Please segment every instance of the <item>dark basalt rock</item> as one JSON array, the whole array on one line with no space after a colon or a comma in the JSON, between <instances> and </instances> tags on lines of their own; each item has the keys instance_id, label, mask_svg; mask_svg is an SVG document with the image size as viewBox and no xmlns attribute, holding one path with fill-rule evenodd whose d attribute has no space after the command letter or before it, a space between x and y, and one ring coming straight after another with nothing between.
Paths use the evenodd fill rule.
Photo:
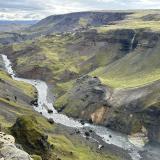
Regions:
<instances>
[{"instance_id":1,"label":"dark basalt rock","mask_svg":"<svg viewBox=\"0 0 160 160\"><path fill-rule=\"evenodd\" d=\"M112 135L109 135L109 138L112 138Z\"/></svg>"},{"instance_id":2,"label":"dark basalt rock","mask_svg":"<svg viewBox=\"0 0 160 160\"><path fill-rule=\"evenodd\" d=\"M88 123L93 124L93 122L91 118L90 120L89 118Z\"/></svg>"},{"instance_id":3,"label":"dark basalt rock","mask_svg":"<svg viewBox=\"0 0 160 160\"><path fill-rule=\"evenodd\" d=\"M32 100L30 103L30 105L34 105L34 106L38 107L38 99L34 99L36 100Z\"/></svg>"},{"instance_id":4,"label":"dark basalt rock","mask_svg":"<svg viewBox=\"0 0 160 160\"><path fill-rule=\"evenodd\" d=\"M86 131L85 134L86 137L90 137L90 133Z\"/></svg>"},{"instance_id":5,"label":"dark basalt rock","mask_svg":"<svg viewBox=\"0 0 160 160\"><path fill-rule=\"evenodd\" d=\"M48 112L49 114L54 113L52 112L54 111L49 109Z\"/></svg>"},{"instance_id":6,"label":"dark basalt rock","mask_svg":"<svg viewBox=\"0 0 160 160\"><path fill-rule=\"evenodd\" d=\"M50 124L54 124L54 120L51 118L49 118L48 121Z\"/></svg>"},{"instance_id":7,"label":"dark basalt rock","mask_svg":"<svg viewBox=\"0 0 160 160\"><path fill-rule=\"evenodd\" d=\"M75 132L76 134L80 134L81 133L80 130L76 129Z\"/></svg>"},{"instance_id":8,"label":"dark basalt rock","mask_svg":"<svg viewBox=\"0 0 160 160\"><path fill-rule=\"evenodd\" d=\"M90 133L94 132L92 131L94 130L89 130Z\"/></svg>"},{"instance_id":9,"label":"dark basalt rock","mask_svg":"<svg viewBox=\"0 0 160 160\"><path fill-rule=\"evenodd\" d=\"M80 120L80 122L83 126L85 123L85 121L84 120Z\"/></svg>"},{"instance_id":10,"label":"dark basalt rock","mask_svg":"<svg viewBox=\"0 0 160 160\"><path fill-rule=\"evenodd\" d=\"M6 97L4 98L8 101L10 101L10 98Z\"/></svg>"},{"instance_id":11,"label":"dark basalt rock","mask_svg":"<svg viewBox=\"0 0 160 160\"><path fill-rule=\"evenodd\" d=\"M58 108L58 111L63 111L61 112L66 113L70 116L74 116L72 117L83 119L84 121L88 121L89 123L93 123L93 119L90 116L91 113L95 111L98 107L99 106L104 106L102 105L106 103L105 97L106 95L106 88L105 86L101 84L101 82L97 77L93 77L86 75L84 75L76 80L76 84L75 85L68 93L66 99L67 99L67 103L63 102L64 103L60 106L66 106L62 108L62 107L57 106L59 107L56 106L57 104L55 103L55 108ZM82 125L83 124L85 123L81 121ZM70 111L71 109L71 112L67 112Z\"/></svg>"},{"instance_id":12,"label":"dark basalt rock","mask_svg":"<svg viewBox=\"0 0 160 160\"><path fill-rule=\"evenodd\" d=\"M66 106L64 105L62 105L58 110L57 108L58 113L64 112L62 111L64 110Z\"/></svg>"}]
</instances>

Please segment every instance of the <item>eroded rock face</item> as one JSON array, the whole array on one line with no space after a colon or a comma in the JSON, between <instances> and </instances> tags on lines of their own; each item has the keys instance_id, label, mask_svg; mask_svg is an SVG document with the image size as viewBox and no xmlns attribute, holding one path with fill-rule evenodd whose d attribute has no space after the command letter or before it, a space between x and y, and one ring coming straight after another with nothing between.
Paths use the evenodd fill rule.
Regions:
<instances>
[{"instance_id":1,"label":"eroded rock face","mask_svg":"<svg viewBox=\"0 0 160 160\"><path fill-rule=\"evenodd\" d=\"M148 143L148 132L146 128L144 127L143 126L141 132L134 134L128 136L130 137L128 137L130 142L136 146L138 147L142 147L145 146L146 143Z\"/></svg>"},{"instance_id":2,"label":"eroded rock face","mask_svg":"<svg viewBox=\"0 0 160 160\"><path fill-rule=\"evenodd\" d=\"M151 142L158 143L156 142L160 143L160 104L155 104L151 106L147 109L146 110L143 114L143 120L145 124L148 129L148 136Z\"/></svg>"},{"instance_id":3,"label":"eroded rock face","mask_svg":"<svg viewBox=\"0 0 160 160\"><path fill-rule=\"evenodd\" d=\"M0 159L3 160L21 160L19 159L24 160L32 160L32 159L29 154L24 151L23 151L19 149L15 146L15 141L14 137L10 135L6 135L5 133L1 132L0 133Z\"/></svg>"},{"instance_id":4,"label":"eroded rock face","mask_svg":"<svg viewBox=\"0 0 160 160\"><path fill-rule=\"evenodd\" d=\"M57 106L61 112L63 112L71 116L78 118L83 118L83 119L91 121L97 124L100 124L104 122L107 116L107 115L110 111L110 106L108 106L106 99L107 92L109 95L109 93L106 89L106 87L101 84L100 80L96 77L91 77L87 75L77 79L75 86L65 95L64 94L64 99L68 99L67 100L66 102L62 100L62 103L57 102L55 105L55 107Z\"/></svg>"},{"instance_id":5,"label":"eroded rock face","mask_svg":"<svg viewBox=\"0 0 160 160\"><path fill-rule=\"evenodd\" d=\"M134 135L138 134L141 135L144 127L148 130L146 132L150 141L160 143L160 109L158 101L160 97L158 91L160 87L160 83L158 82L153 83L146 86L132 89L112 89L108 87L101 84L100 80L96 77L91 77L86 75L78 79L76 83L72 89L66 93L66 94L56 101L55 106L57 108L62 112L70 116L81 119L86 120L95 124L100 124L117 131L122 132L128 134Z\"/></svg>"}]
</instances>

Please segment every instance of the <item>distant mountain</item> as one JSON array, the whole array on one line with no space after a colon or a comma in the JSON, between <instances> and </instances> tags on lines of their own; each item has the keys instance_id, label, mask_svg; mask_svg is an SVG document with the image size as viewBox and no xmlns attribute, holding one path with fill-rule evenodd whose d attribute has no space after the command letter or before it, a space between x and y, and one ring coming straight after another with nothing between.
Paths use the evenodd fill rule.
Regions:
<instances>
[{"instance_id":1,"label":"distant mountain","mask_svg":"<svg viewBox=\"0 0 160 160\"><path fill-rule=\"evenodd\" d=\"M0 32L7 32L5 31L10 32L19 30L24 29L31 26L32 25L38 22L37 20L30 20L24 21L26 20L18 21L14 21L4 20L0 20Z\"/></svg>"},{"instance_id":2,"label":"distant mountain","mask_svg":"<svg viewBox=\"0 0 160 160\"><path fill-rule=\"evenodd\" d=\"M15 24L20 24L23 25L21 24L27 25L25 24L32 25L38 22L38 20L0 20L0 25L4 25Z\"/></svg>"},{"instance_id":3,"label":"distant mountain","mask_svg":"<svg viewBox=\"0 0 160 160\"><path fill-rule=\"evenodd\" d=\"M112 23L116 21L119 21L124 20L127 15L132 14L131 12L109 12L101 11L97 12L92 11L94 12L80 12L67 14L59 15L53 15L46 18L40 21L34 25L30 27L30 31L33 32L38 32L43 34L47 34L61 32L68 32L87 28L91 26L99 26Z\"/></svg>"}]
</instances>

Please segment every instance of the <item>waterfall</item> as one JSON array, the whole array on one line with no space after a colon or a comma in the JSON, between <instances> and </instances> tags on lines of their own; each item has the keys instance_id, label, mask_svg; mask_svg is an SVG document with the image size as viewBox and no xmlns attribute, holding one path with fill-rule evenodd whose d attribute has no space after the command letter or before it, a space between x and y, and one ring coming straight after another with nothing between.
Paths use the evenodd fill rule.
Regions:
<instances>
[{"instance_id":1,"label":"waterfall","mask_svg":"<svg viewBox=\"0 0 160 160\"><path fill-rule=\"evenodd\" d=\"M134 33L133 38L131 40L130 47L130 51L134 50L133 49L133 46L135 41L136 35L136 33Z\"/></svg>"}]
</instances>

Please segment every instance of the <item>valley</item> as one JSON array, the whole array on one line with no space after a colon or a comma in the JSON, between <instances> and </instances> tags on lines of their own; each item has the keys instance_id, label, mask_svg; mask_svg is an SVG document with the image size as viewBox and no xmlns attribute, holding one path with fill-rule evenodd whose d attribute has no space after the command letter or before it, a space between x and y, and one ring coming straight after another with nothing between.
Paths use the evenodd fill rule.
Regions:
<instances>
[{"instance_id":1,"label":"valley","mask_svg":"<svg viewBox=\"0 0 160 160\"><path fill-rule=\"evenodd\" d=\"M0 104L0 115L2 130L14 136L17 143L21 145L26 152L32 155L33 159L54 160L80 160L84 159L97 160L159 160L160 130L160 64L159 60L160 42L160 21L159 10L141 10L143 11L91 12L83 12L52 16L46 18L19 33L2 33L0 36L0 53L2 56L0 59L0 81L1 85ZM41 143L35 138L41 138ZM33 102L37 104L34 107ZM28 147L32 146L33 150ZM102 150L98 149L103 146ZM45 149L44 153L40 152Z\"/></svg>"}]
</instances>

